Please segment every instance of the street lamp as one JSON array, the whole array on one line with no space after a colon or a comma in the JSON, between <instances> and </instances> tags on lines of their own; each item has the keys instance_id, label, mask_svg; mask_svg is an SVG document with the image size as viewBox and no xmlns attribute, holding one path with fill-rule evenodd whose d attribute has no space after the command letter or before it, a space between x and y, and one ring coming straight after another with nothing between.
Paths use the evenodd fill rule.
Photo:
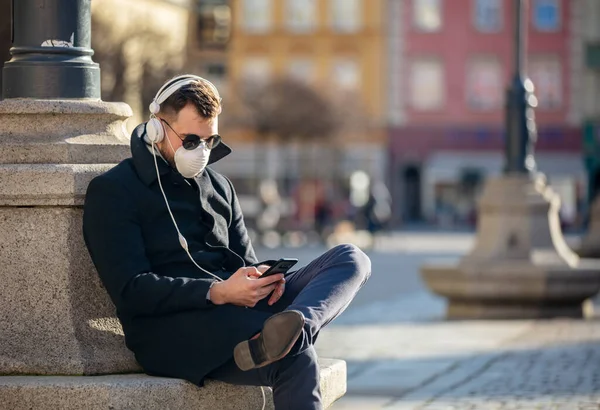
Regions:
<instances>
[{"instance_id":1,"label":"street lamp","mask_svg":"<svg viewBox=\"0 0 600 410\"><path fill-rule=\"evenodd\" d=\"M89 0L12 0L13 22L13 46L10 51L12 59L4 64L2 93L3 98L70 99L81 98L100 99L100 70L98 65L92 61L91 36L91 4Z\"/></svg>"},{"instance_id":2,"label":"street lamp","mask_svg":"<svg viewBox=\"0 0 600 410\"><path fill-rule=\"evenodd\" d=\"M526 0L514 0L515 22L514 45L514 75L506 95L506 131L504 171L500 177L487 179L479 204L478 232L474 248L457 265L431 264L422 267L421 273L430 290L449 299L447 317L465 319L506 319L552 317L562 316L579 317L583 316L583 302L600 290L600 265L586 262L585 266L566 244L560 228L559 211L560 199L547 184L544 175L537 172L533 151L537 133L533 109L537 104L532 83L525 75Z\"/></svg>"},{"instance_id":3,"label":"street lamp","mask_svg":"<svg viewBox=\"0 0 600 410\"><path fill-rule=\"evenodd\" d=\"M525 68L527 28L525 15L525 0L515 0L514 61L514 70L512 83L507 91L506 104L506 141L505 145L506 153L505 173L529 174L535 170L535 162L532 149L536 139L536 129L533 108L537 105L533 93L533 84L526 76Z\"/></svg>"}]
</instances>

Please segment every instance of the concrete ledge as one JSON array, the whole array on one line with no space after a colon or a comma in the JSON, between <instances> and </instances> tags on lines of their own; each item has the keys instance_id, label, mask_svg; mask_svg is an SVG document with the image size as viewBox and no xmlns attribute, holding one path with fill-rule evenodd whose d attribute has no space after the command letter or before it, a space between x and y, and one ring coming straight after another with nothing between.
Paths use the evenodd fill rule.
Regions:
<instances>
[{"instance_id":1,"label":"concrete ledge","mask_svg":"<svg viewBox=\"0 0 600 410\"><path fill-rule=\"evenodd\" d=\"M29 409L44 410L81 410L107 409L118 410L124 409L157 410L254 410L262 408L263 400L260 388L235 386L209 380L204 388L199 388L184 380L153 377L142 374L131 374L127 375L79 376L0 376L0 402L4 408L15 410ZM320 359L321 387L325 409L346 393L346 363L340 360ZM271 389L265 389L267 396L267 409L273 409Z\"/></svg>"}]
</instances>

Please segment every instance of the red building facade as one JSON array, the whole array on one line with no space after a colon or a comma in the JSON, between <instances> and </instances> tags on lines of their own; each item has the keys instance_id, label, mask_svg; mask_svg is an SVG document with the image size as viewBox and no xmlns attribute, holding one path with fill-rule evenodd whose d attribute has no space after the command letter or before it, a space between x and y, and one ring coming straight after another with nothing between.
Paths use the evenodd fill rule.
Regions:
<instances>
[{"instance_id":1,"label":"red building facade","mask_svg":"<svg viewBox=\"0 0 600 410\"><path fill-rule=\"evenodd\" d=\"M390 110L391 126L389 132L391 186L396 205L394 210L397 222L420 220L457 224L474 222L475 200L485 177L501 172L504 144L505 90L514 73L514 2L502 0L420 0L390 1L390 37L390 61L390 84ZM539 132L536 147L540 171L546 173L555 187L563 196L563 217L569 223L575 222L585 176L581 160L581 116L579 107L577 77L582 68L577 25L580 0L529 0L527 14L527 73L534 83L538 106L535 112Z\"/></svg>"}]
</instances>

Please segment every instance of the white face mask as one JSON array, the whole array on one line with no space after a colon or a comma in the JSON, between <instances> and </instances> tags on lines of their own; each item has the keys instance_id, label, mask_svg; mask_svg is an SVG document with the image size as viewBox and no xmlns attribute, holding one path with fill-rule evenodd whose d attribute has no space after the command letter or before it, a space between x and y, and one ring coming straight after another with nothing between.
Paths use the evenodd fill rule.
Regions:
<instances>
[{"instance_id":1,"label":"white face mask","mask_svg":"<svg viewBox=\"0 0 600 410\"><path fill-rule=\"evenodd\" d=\"M200 143L198 147L192 150L187 150L181 146L175 151L168 137L167 140L171 148L175 152L174 159L176 168L181 175L186 178L192 178L196 176L205 169L209 162L211 149L207 148L205 142Z\"/></svg>"},{"instance_id":2,"label":"white face mask","mask_svg":"<svg viewBox=\"0 0 600 410\"><path fill-rule=\"evenodd\" d=\"M176 167L179 173L186 178L193 178L203 171L208 164L211 150L206 147L206 143L201 143L198 147L193 150L187 150L182 147L178 148L174 157Z\"/></svg>"}]
</instances>

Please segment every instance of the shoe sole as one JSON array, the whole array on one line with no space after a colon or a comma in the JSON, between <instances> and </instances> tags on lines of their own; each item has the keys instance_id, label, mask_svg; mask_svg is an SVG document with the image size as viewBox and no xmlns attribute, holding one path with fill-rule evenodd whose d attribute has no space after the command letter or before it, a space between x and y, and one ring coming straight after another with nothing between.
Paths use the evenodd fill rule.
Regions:
<instances>
[{"instance_id":1,"label":"shoe sole","mask_svg":"<svg viewBox=\"0 0 600 410\"><path fill-rule=\"evenodd\" d=\"M243 371L247 371L256 368L260 368L279 360L287 355L297 340L301 333L305 323L304 317L300 312L294 311L285 311L269 317L265 323L258 340L263 342L266 357L268 359L260 363L255 363L251 353L249 341L240 342L234 349L234 359L238 367Z\"/></svg>"}]
</instances>

